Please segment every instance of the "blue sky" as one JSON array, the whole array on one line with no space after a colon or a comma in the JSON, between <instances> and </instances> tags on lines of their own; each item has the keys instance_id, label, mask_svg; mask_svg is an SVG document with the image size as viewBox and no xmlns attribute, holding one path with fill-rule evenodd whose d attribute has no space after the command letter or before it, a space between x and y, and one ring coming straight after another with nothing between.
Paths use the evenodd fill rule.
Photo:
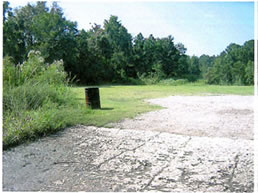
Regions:
<instances>
[{"instance_id":1,"label":"blue sky","mask_svg":"<svg viewBox=\"0 0 258 193\"><path fill-rule=\"evenodd\" d=\"M203 54L214 55L218 55L231 43L243 44L246 40L254 39L254 3L250 2L175 2L165 1L167 2L155 1L150 2L142 1L116 1L111 2L105 1L62 1L58 3L63 9L66 18L73 21L77 21L79 29L83 29L87 30L91 28L91 23L103 24L104 19L108 19L111 14L117 16L122 23L134 37L140 32L147 38L151 33L156 37L165 37L171 34L175 39L176 43L180 42L184 44L187 49L187 54L199 56ZM17 1L11 2L11 7L27 4L26 3Z\"/></svg>"}]
</instances>

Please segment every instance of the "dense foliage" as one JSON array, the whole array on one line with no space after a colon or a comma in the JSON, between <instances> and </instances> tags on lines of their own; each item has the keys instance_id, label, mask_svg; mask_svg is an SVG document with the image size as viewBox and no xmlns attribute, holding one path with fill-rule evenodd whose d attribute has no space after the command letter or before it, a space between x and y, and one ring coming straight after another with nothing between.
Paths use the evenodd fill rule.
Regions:
<instances>
[{"instance_id":1,"label":"dense foliage","mask_svg":"<svg viewBox=\"0 0 258 193\"><path fill-rule=\"evenodd\" d=\"M254 47L253 40L248 41L242 46L235 44L230 44L219 56L213 56L203 55L199 57L186 55L186 49L182 43L175 44L172 36L161 38L157 38L152 35L145 37L140 33L134 38L122 24L116 16L111 15L109 19L104 21L103 26L95 24L88 30L78 30L76 22L69 21L65 18L61 8L54 2L50 8L46 7L46 2L38 2L35 4L29 4L23 7L13 10L9 6L9 2L4 2L3 48L4 56L9 56L15 65L22 63L28 58L28 54L30 50L36 50L40 51L46 63L51 63L57 60L63 60L65 71L70 74L83 84L93 84L105 82L134 83L158 83L165 79L175 80L180 79L184 79L184 81L194 81L198 79L204 79L210 84L228 84L249 85L253 84L253 63Z\"/></svg>"},{"instance_id":2,"label":"dense foliage","mask_svg":"<svg viewBox=\"0 0 258 193\"><path fill-rule=\"evenodd\" d=\"M246 41L243 46L235 44L230 44L220 55L213 59L214 60L211 66L207 66L207 70L204 75L207 80L209 84L227 84L248 85L252 85L254 82L254 40Z\"/></svg>"},{"instance_id":3,"label":"dense foliage","mask_svg":"<svg viewBox=\"0 0 258 193\"><path fill-rule=\"evenodd\" d=\"M67 74L64 70L62 61L55 61L51 64L46 65L39 51L30 51L28 55L28 59L21 64L17 65L13 64L9 57L5 57L3 61L3 85L4 83L3 92L3 138L4 148L21 142L29 138L30 139L52 132L67 125L66 117L62 113L62 109L66 106L73 103L73 98L67 85Z\"/></svg>"}]
</instances>

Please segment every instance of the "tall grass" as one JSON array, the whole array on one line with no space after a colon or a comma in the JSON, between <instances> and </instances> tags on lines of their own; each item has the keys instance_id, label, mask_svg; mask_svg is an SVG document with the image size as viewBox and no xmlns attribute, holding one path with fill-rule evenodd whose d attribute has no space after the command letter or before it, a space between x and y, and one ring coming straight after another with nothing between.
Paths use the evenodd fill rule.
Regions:
<instances>
[{"instance_id":1,"label":"tall grass","mask_svg":"<svg viewBox=\"0 0 258 193\"><path fill-rule=\"evenodd\" d=\"M46 135L72 123L66 120L68 115L63 113L65 109L75 103L74 97L71 94L70 89L68 86L67 75L64 70L62 61L56 61L51 64L46 64L40 54L41 52L31 51L28 56L28 60L21 64L16 65L12 63L11 58L5 57L3 61L3 85L4 83L3 92L3 145L4 149L14 145L16 145L27 140L35 139L39 136Z\"/></svg>"}]
</instances>

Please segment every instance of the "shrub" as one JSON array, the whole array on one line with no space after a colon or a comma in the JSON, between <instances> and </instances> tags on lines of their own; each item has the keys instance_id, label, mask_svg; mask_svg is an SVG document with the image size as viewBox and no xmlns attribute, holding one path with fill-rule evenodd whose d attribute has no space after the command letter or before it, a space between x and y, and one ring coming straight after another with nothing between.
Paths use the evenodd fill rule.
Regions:
<instances>
[{"instance_id":1,"label":"shrub","mask_svg":"<svg viewBox=\"0 0 258 193\"><path fill-rule=\"evenodd\" d=\"M41 135L45 135L63 127L68 123L66 120L67 115L63 117L62 109L74 103L75 101L74 97L70 94L70 88L68 87L67 74L65 73L62 61L56 61L49 65L44 63L44 61L39 52L35 51L31 51L28 56L28 60L20 65L14 65L9 57L5 57L3 62L4 66L3 71L4 76L3 101L3 136L4 148L18 144L28 139L33 139Z\"/></svg>"},{"instance_id":2,"label":"shrub","mask_svg":"<svg viewBox=\"0 0 258 193\"><path fill-rule=\"evenodd\" d=\"M157 73L149 73L147 76L146 73L144 73L141 75L138 74L138 77L141 82L146 85L150 85L157 84L161 79Z\"/></svg>"},{"instance_id":3,"label":"shrub","mask_svg":"<svg viewBox=\"0 0 258 193\"><path fill-rule=\"evenodd\" d=\"M22 64L18 64L16 65L12 62L10 57L5 57L3 61L3 76L4 86L6 86L13 87L22 85L27 81L39 75L39 74L43 74L46 68L46 64L44 64L44 59L40 56L40 52L38 51L30 51L28 55L28 60L26 61Z\"/></svg>"},{"instance_id":4,"label":"shrub","mask_svg":"<svg viewBox=\"0 0 258 193\"><path fill-rule=\"evenodd\" d=\"M46 102L50 101L59 105L61 105L65 103L70 96L69 95L68 88L64 86L60 85L52 85L44 83L35 83L29 82L22 85L22 86L11 88L4 88L3 97L3 107L4 111L9 110L13 111L22 110L27 110L36 109L43 106L45 102Z\"/></svg>"},{"instance_id":5,"label":"shrub","mask_svg":"<svg viewBox=\"0 0 258 193\"><path fill-rule=\"evenodd\" d=\"M188 83L190 82L186 79L179 79L175 80L171 78L172 79L165 79L160 81L159 84L164 85L176 86L183 85Z\"/></svg>"},{"instance_id":6,"label":"shrub","mask_svg":"<svg viewBox=\"0 0 258 193\"><path fill-rule=\"evenodd\" d=\"M184 78L188 80L189 82L193 82L197 81L200 77L199 75L191 74L186 74L188 75L184 75Z\"/></svg>"},{"instance_id":7,"label":"shrub","mask_svg":"<svg viewBox=\"0 0 258 193\"><path fill-rule=\"evenodd\" d=\"M138 79L132 78L129 77L127 83L131 85L144 85L145 84L142 80Z\"/></svg>"},{"instance_id":8,"label":"shrub","mask_svg":"<svg viewBox=\"0 0 258 193\"><path fill-rule=\"evenodd\" d=\"M12 61L11 57L7 56L5 56L3 60L3 82L4 86L9 86L7 87L16 86L18 85L19 75L19 69Z\"/></svg>"},{"instance_id":9,"label":"shrub","mask_svg":"<svg viewBox=\"0 0 258 193\"><path fill-rule=\"evenodd\" d=\"M69 83L67 81L67 74L64 70L63 61L61 60L59 61L55 61L51 64L47 66L43 73L39 74L39 76L38 76L33 79L37 82L46 83L52 85L56 85L65 84Z\"/></svg>"}]
</instances>

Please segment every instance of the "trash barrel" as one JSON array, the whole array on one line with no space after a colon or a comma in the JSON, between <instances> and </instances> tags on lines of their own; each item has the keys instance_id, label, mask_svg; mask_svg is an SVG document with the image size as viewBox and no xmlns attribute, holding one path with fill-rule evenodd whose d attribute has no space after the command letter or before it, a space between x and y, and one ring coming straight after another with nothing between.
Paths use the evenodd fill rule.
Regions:
<instances>
[{"instance_id":1,"label":"trash barrel","mask_svg":"<svg viewBox=\"0 0 258 193\"><path fill-rule=\"evenodd\" d=\"M86 107L88 108L95 109L99 109L101 108L100 103L99 88L94 88L90 87L92 88L85 88L85 93Z\"/></svg>"}]
</instances>

